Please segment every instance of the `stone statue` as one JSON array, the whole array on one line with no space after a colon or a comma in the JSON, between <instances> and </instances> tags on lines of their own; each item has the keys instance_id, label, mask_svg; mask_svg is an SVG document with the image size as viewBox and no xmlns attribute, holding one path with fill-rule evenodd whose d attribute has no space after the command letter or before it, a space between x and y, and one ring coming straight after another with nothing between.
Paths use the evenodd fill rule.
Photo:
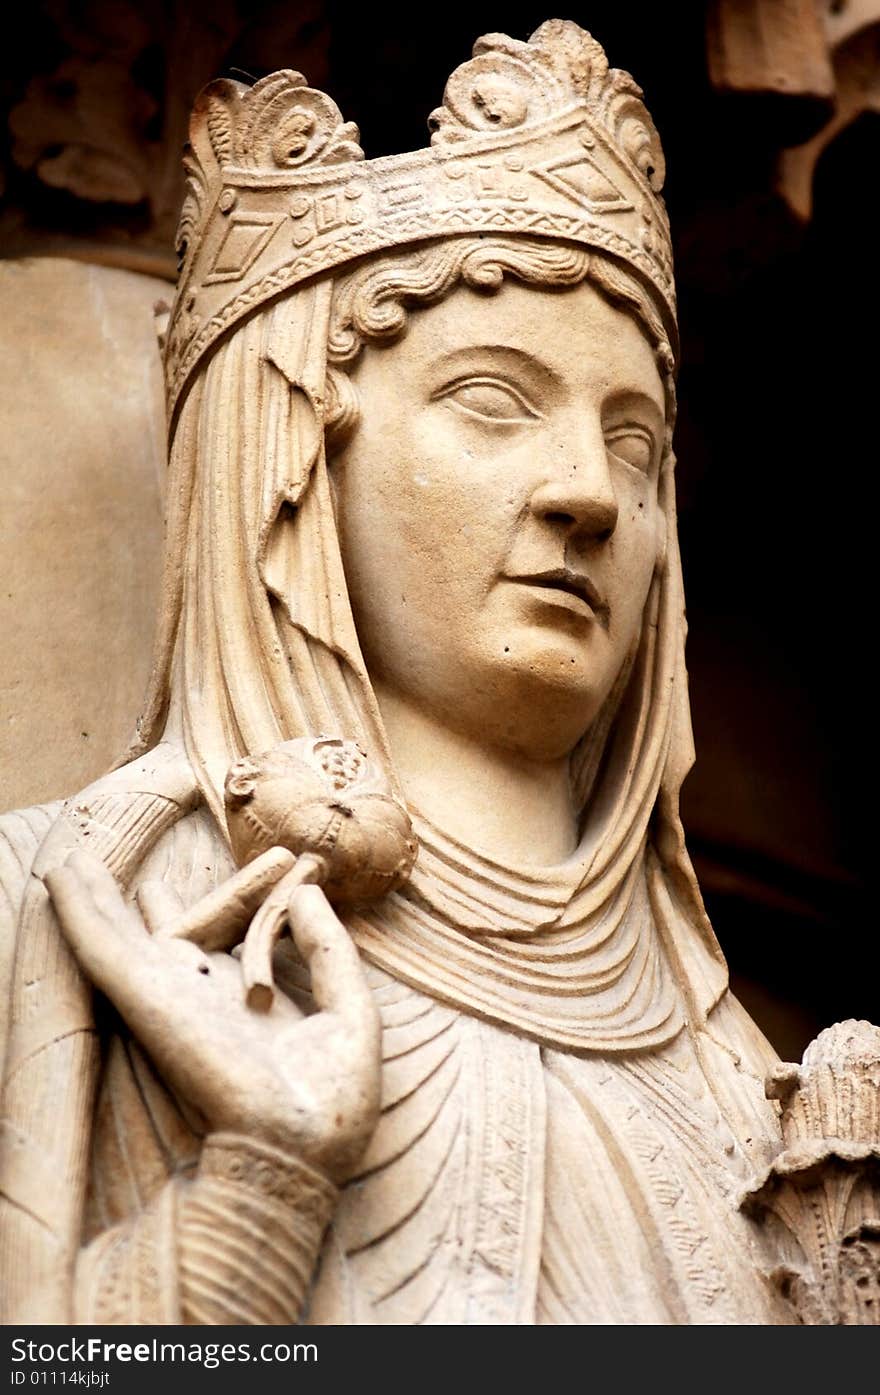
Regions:
<instances>
[{"instance_id":1,"label":"stone statue","mask_svg":"<svg viewBox=\"0 0 880 1395\"><path fill-rule=\"evenodd\" d=\"M6 816L2 872L7 899L20 902L3 1093L2 1224L6 1321L159 1323L769 1323L877 1320L878 1031L846 1023L814 1044L812 1064L785 1068L729 992L724 961L705 915L678 820L678 790L692 760L673 484L676 324L661 145L635 85L576 24L550 20L527 43L489 34L449 80L428 150L363 163L356 129L296 72L207 87L193 115L179 285L166 339L170 448L165 582L155 672L129 762L62 806ZM827 1199L825 1230L809 1235L811 1186Z\"/></svg>"}]
</instances>

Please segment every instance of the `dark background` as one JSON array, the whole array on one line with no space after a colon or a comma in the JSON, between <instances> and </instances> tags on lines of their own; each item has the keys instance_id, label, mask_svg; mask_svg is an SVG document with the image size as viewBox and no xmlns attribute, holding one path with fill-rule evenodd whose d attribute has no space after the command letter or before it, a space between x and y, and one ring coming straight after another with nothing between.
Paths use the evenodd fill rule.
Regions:
<instances>
[{"instance_id":1,"label":"dark background","mask_svg":"<svg viewBox=\"0 0 880 1395\"><path fill-rule=\"evenodd\" d=\"M584 25L641 84L667 153L666 195L675 243L683 352L678 433L680 524L690 627L688 654L698 764L684 789L684 821L709 911L731 965L736 988L784 1055L798 1054L818 1028L844 1016L880 1017L875 921L867 906L873 772L872 618L870 608L877 457L878 194L880 115L863 114L832 141L816 167L810 220L796 216L776 186L780 150L813 134L827 115L815 101L721 90L711 81L706 52L707 3L695 0L668 5L592 0L557 12ZM427 114L440 103L446 77L481 33L500 30L522 39L553 13L543 5L507 3L412 7L408 14L331 0L300 4L60 3L29 6L0 69L6 199L0 215L0 255L61 254L156 270L169 269L186 109L201 82L235 69L256 77L276 67L299 67L359 125L367 157L424 146ZM104 145L104 162L66 176L62 157L70 142Z\"/></svg>"}]
</instances>

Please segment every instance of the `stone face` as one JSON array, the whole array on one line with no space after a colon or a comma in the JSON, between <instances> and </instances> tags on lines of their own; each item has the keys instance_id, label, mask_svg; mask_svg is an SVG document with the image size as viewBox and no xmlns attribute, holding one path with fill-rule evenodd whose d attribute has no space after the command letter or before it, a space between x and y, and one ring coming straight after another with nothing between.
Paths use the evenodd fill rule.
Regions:
<instances>
[{"instance_id":1,"label":"stone face","mask_svg":"<svg viewBox=\"0 0 880 1395\"><path fill-rule=\"evenodd\" d=\"M3 585L1 597L4 650L0 690L0 763L3 807L21 807L66 795L97 777L125 750L148 672L159 585L165 444L160 365L153 313L154 302L168 295L167 283L132 273L61 260L33 259L0 263L0 351L3 425L0 464L3 504Z\"/></svg>"},{"instance_id":2,"label":"stone face","mask_svg":"<svg viewBox=\"0 0 880 1395\"><path fill-rule=\"evenodd\" d=\"M369 404L351 442L333 461L338 527L356 627L408 796L421 811L485 850L510 855L516 835L510 819L510 765L539 762L559 780L557 809L548 804L541 821L526 814L514 850L524 861L548 864L570 855L578 842L568 809L568 755L598 716L635 644L665 539L665 520L658 485L665 427L666 393L651 344L634 319L589 283L537 295L534 286L512 283L490 299L464 286L452 290L440 306L411 315L405 336L387 348L364 354L350 376L359 400ZM484 797L474 806L455 779L467 757L457 744L479 747ZM486 746L506 753L498 765L485 760ZM424 747L437 741L437 759L424 760ZM452 724L452 743L437 737ZM385 522L375 527L377 503Z\"/></svg>"},{"instance_id":3,"label":"stone face","mask_svg":"<svg viewBox=\"0 0 880 1395\"><path fill-rule=\"evenodd\" d=\"M791 1293L765 1281L795 1247L740 1201L778 1171L788 1125L762 1087L793 1080L734 999L686 851L677 798L692 758L672 456L676 339L661 145L635 85L577 25L551 20L525 43L490 34L448 81L431 150L361 165L358 132L294 72L208 89L196 106L179 245L183 269L166 341L166 384L172 405L165 569L154 667L131 761L69 799L47 829L45 810L8 816L0 829L0 906L16 941L4 1072L0 1207L3 1320L150 1323L789 1323ZM867 1172L846 1283L873 1264L877 1193ZM844 1079L876 1076L876 1028L844 1037ZM804 1109L814 1082L840 1031L804 1061ZM820 1127L815 1166L838 1158ZM95 1013L93 987L116 1005L118 1018ZM832 1320L851 1321L860 1307L831 1301Z\"/></svg>"}]
</instances>

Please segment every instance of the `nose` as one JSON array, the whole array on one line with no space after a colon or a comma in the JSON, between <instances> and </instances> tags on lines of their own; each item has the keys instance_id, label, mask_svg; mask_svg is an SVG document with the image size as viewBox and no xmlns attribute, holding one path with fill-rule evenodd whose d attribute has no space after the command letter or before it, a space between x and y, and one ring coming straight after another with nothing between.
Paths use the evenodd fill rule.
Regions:
<instances>
[{"instance_id":1,"label":"nose","mask_svg":"<svg viewBox=\"0 0 880 1395\"><path fill-rule=\"evenodd\" d=\"M555 453L552 469L534 491L530 500L530 511L539 519L563 529L567 534L602 541L609 539L618 523L618 504L609 467L605 440L601 429L585 431L581 423L580 430L568 436Z\"/></svg>"}]
</instances>

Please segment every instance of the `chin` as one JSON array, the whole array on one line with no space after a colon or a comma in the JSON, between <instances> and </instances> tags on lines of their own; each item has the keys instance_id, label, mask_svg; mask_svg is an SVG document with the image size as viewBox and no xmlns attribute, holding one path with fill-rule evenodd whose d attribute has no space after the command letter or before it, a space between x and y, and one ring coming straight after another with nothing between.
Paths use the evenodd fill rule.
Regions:
<instances>
[{"instance_id":1,"label":"chin","mask_svg":"<svg viewBox=\"0 0 880 1395\"><path fill-rule=\"evenodd\" d=\"M494 685L497 697L495 712L505 712L503 743L535 760L555 760L568 755L589 728L601 708L611 684L601 682L604 675L597 675L583 646L577 652L567 641L515 656L508 654L503 683Z\"/></svg>"}]
</instances>

